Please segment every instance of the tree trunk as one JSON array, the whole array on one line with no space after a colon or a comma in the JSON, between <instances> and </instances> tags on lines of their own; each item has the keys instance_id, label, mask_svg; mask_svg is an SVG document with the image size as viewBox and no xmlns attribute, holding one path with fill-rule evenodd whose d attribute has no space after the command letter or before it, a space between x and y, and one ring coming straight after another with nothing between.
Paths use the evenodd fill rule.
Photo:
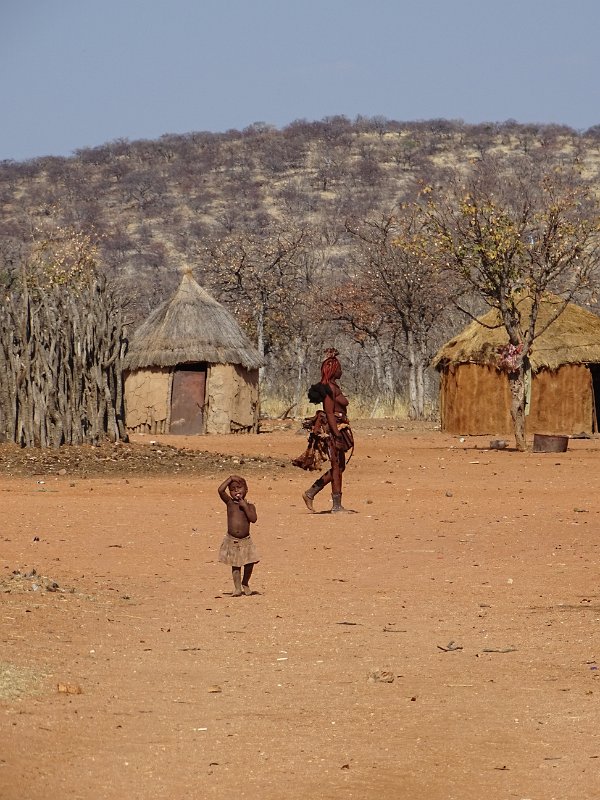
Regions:
<instances>
[{"instance_id":1,"label":"tree trunk","mask_svg":"<svg viewBox=\"0 0 600 800\"><path fill-rule=\"evenodd\" d=\"M525 404L526 400L525 383L525 377L526 367L522 363L517 370L508 373L508 377L511 396L511 415L514 431L517 451L526 451L527 447L525 431Z\"/></svg>"},{"instance_id":2,"label":"tree trunk","mask_svg":"<svg viewBox=\"0 0 600 800\"><path fill-rule=\"evenodd\" d=\"M383 400L386 405L392 403L394 398L393 387L393 379L380 344L376 341L373 347L368 349L372 354L372 361L377 389L377 394L380 399L383 395Z\"/></svg>"},{"instance_id":3,"label":"tree trunk","mask_svg":"<svg viewBox=\"0 0 600 800\"><path fill-rule=\"evenodd\" d=\"M296 358L297 369L296 380L296 385L293 398L294 402L293 408L298 408L306 402L306 349L299 337L294 337L294 351Z\"/></svg>"},{"instance_id":4,"label":"tree trunk","mask_svg":"<svg viewBox=\"0 0 600 800\"><path fill-rule=\"evenodd\" d=\"M265 318L264 305L258 307L256 324L257 326L257 348L260 355L264 360L265 348L264 326ZM262 384L264 375L264 366L259 367L259 383Z\"/></svg>"},{"instance_id":5,"label":"tree trunk","mask_svg":"<svg viewBox=\"0 0 600 800\"><path fill-rule=\"evenodd\" d=\"M375 381L379 392L383 387L385 378L384 377L381 355L379 349L375 346L372 350L372 363Z\"/></svg>"},{"instance_id":6,"label":"tree trunk","mask_svg":"<svg viewBox=\"0 0 600 800\"><path fill-rule=\"evenodd\" d=\"M395 400L394 374L391 363L390 364L387 360L384 365L384 389L386 393L389 397L391 401Z\"/></svg>"},{"instance_id":7,"label":"tree trunk","mask_svg":"<svg viewBox=\"0 0 600 800\"><path fill-rule=\"evenodd\" d=\"M417 411L417 418L422 419L424 415L424 389L425 385L424 380L425 366L421 358L416 365L416 389Z\"/></svg>"},{"instance_id":8,"label":"tree trunk","mask_svg":"<svg viewBox=\"0 0 600 800\"><path fill-rule=\"evenodd\" d=\"M407 337L408 363L408 394L409 404L408 415L410 419L418 419L418 402L417 381L416 358L414 338L409 332Z\"/></svg>"}]
</instances>

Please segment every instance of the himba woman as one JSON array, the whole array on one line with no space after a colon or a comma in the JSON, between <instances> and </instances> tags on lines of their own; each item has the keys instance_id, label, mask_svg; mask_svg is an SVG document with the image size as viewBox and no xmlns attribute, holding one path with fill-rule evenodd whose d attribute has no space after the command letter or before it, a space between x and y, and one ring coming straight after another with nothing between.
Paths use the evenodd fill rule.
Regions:
<instances>
[{"instance_id":1,"label":"himba woman","mask_svg":"<svg viewBox=\"0 0 600 800\"><path fill-rule=\"evenodd\" d=\"M313 484L302 496L309 511L314 512L313 499L325 486L331 483L332 491L332 512L342 512L346 510L342 506L342 477L346 464L345 452L349 449L348 436L352 436L347 416L348 399L343 394L337 382L343 373L336 349L330 348L324 352L326 357L321 366L321 383L310 388L320 392L326 424L322 420L323 412L316 412L316 425L323 423L323 429L327 431L327 447L330 466L329 470L316 480Z\"/></svg>"}]
</instances>

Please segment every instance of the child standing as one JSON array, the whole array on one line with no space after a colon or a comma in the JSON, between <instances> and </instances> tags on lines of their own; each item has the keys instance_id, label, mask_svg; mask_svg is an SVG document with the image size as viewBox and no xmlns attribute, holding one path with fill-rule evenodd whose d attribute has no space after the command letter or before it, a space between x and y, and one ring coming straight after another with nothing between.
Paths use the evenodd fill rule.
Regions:
<instances>
[{"instance_id":1,"label":"child standing","mask_svg":"<svg viewBox=\"0 0 600 800\"><path fill-rule=\"evenodd\" d=\"M226 479L218 488L219 495L227 507L227 533L221 545L218 558L220 562L231 565L234 588L232 596L251 595L249 582L254 566L259 560L259 556L250 534L250 524L257 522L257 513L254 505L245 500L248 489L245 479L239 476L233 475ZM242 578L241 571L242 565L244 569Z\"/></svg>"}]
</instances>

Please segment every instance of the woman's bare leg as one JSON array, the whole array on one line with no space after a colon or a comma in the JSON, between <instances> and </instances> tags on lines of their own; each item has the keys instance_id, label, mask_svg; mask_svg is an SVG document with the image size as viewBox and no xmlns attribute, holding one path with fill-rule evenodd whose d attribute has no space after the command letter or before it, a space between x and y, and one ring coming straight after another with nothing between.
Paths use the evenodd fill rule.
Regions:
<instances>
[{"instance_id":1,"label":"woman's bare leg","mask_svg":"<svg viewBox=\"0 0 600 800\"><path fill-rule=\"evenodd\" d=\"M332 512L341 512L345 511L341 503L342 495L342 476L345 469L345 457L343 453L338 453L335 461L332 461Z\"/></svg>"},{"instance_id":2,"label":"woman's bare leg","mask_svg":"<svg viewBox=\"0 0 600 800\"><path fill-rule=\"evenodd\" d=\"M338 454L336 451L335 457L332 459L331 478L332 490L332 494L341 494L342 488L342 472Z\"/></svg>"},{"instance_id":3,"label":"woman's bare leg","mask_svg":"<svg viewBox=\"0 0 600 800\"><path fill-rule=\"evenodd\" d=\"M329 471L316 480L313 484L307 491L303 493L303 499L308 509L314 513L313 500L317 493L321 491L327 484L331 482L331 469Z\"/></svg>"}]
</instances>

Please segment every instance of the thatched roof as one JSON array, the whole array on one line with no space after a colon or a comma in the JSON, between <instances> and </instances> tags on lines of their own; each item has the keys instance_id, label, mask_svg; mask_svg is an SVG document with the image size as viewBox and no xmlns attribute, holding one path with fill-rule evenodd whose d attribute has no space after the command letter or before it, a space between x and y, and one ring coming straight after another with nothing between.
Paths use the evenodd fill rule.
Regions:
<instances>
[{"instance_id":1,"label":"thatched roof","mask_svg":"<svg viewBox=\"0 0 600 800\"><path fill-rule=\"evenodd\" d=\"M124 360L124 368L129 371L154 366L168 367L180 364L203 362L218 364L239 364L250 370L262 366L263 361L232 315L195 281L190 273L185 273L178 289L172 298L155 309L144 323L139 326L131 339L129 349Z\"/></svg>"},{"instance_id":2,"label":"thatched roof","mask_svg":"<svg viewBox=\"0 0 600 800\"><path fill-rule=\"evenodd\" d=\"M571 303L567 305L562 314L534 341L530 359L533 372L544 368L554 370L565 364L600 363L600 316ZM508 344L508 337L504 328L500 323L498 311L493 310L479 318L482 322L474 321L459 334L440 349L431 364L439 370L448 365L466 363L492 365L496 363L498 347ZM557 304L562 302L559 298L550 295L542 301L538 318L538 329L542 327L555 311ZM523 301L525 314L530 300ZM491 329L484 326L499 326Z\"/></svg>"}]
</instances>

